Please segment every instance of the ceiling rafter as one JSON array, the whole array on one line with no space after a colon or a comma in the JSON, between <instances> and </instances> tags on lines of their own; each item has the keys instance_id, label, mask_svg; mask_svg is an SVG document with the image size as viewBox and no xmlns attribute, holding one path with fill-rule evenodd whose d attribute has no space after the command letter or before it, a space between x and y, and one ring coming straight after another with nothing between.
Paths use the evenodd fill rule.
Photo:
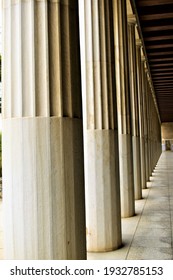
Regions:
<instances>
[{"instance_id":1,"label":"ceiling rafter","mask_svg":"<svg viewBox=\"0 0 173 280\"><path fill-rule=\"evenodd\" d=\"M144 44L153 84L154 89L161 119L162 122L169 121L173 121L173 0L131 0L132 6L135 12L137 12L137 17L140 25L139 29L142 34Z\"/></svg>"}]
</instances>

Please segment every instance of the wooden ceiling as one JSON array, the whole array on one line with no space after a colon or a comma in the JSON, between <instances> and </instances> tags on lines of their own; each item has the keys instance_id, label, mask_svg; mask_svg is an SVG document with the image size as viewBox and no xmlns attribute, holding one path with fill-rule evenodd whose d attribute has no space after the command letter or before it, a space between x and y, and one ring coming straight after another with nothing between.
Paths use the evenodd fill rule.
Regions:
<instances>
[{"instance_id":1,"label":"wooden ceiling","mask_svg":"<svg viewBox=\"0 0 173 280\"><path fill-rule=\"evenodd\" d=\"M162 122L173 122L173 0L134 0L132 5L137 11L146 51L149 65L154 87L159 110L160 116Z\"/></svg>"}]
</instances>

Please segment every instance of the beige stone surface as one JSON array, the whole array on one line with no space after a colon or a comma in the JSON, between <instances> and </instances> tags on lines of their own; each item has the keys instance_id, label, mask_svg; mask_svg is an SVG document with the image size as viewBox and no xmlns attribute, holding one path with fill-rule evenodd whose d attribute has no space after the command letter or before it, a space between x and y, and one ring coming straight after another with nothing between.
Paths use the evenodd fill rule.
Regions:
<instances>
[{"instance_id":1,"label":"beige stone surface","mask_svg":"<svg viewBox=\"0 0 173 280\"><path fill-rule=\"evenodd\" d=\"M119 143L119 154L120 176L121 207L121 211L122 217L128 217L134 215L134 184L133 169L132 146L132 135L131 126L130 103L129 76L128 53L127 21L126 5L126 1L113 0L114 26L115 48L115 56L116 78L116 85L117 105L118 121Z\"/></svg>"},{"instance_id":2,"label":"beige stone surface","mask_svg":"<svg viewBox=\"0 0 173 280\"><path fill-rule=\"evenodd\" d=\"M125 134L119 134L119 159L120 179L120 187L121 207L121 214L123 218L133 216L135 213L134 191L133 163L131 160L132 158L132 140L131 135Z\"/></svg>"},{"instance_id":3,"label":"beige stone surface","mask_svg":"<svg viewBox=\"0 0 173 280\"><path fill-rule=\"evenodd\" d=\"M148 84L147 77L146 66L146 62L145 57L142 56L141 74L142 76L142 92L144 112L144 139L145 163L145 173L146 171L145 177L147 182L149 179L149 164L148 147L148 127L147 116L148 112L147 108L147 104Z\"/></svg>"},{"instance_id":4,"label":"beige stone surface","mask_svg":"<svg viewBox=\"0 0 173 280\"><path fill-rule=\"evenodd\" d=\"M141 176L141 172L140 149L140 138L138 137L132 136L132 141L133 159L133 165L134 183L134 187L135 199L141 199L142 197L142 193Z\"/></svg>"},{"instance_id":5,"label":"beige stone surface","mask_svg":"<svg viewBox=\"0 0 173 280\"><path fill-rule=\"evenodd\" d=\"M120 202L119 170L118 161L118 135L117 130L115 85L114 52L112 9L112 1L103 0L99 1L86 0L84 1L79 1L81 15L80 19L81 23L81 37L83 37L81 52L81 56L83 76L83 101L84 123L85 167L85 186L86 208L87 246L87 251L111 251L121 246L121 225Z\"/></svg>"},{"instance_id":6,"label":"beige stone surface","mask_svg":"<svg viewBox=\"0 0 173 280\"><path fill-rule=\"evenodd\" d=\"M173 141L173 123L162 123L161 127L162 135L162 139L172 139Z\"/></svg>"},{"instance_id":7,"label":"beige stone surface","mask_svg":"<svg viewBox=\"0 0 173 280\"><path fill-rule=\"evenodd\" d=\"M114 131L98 130L94 131L88 130L86 133L86 139L89 151L87 155L85 179L86 179L86 214L87 236L87 243L88 251L110 251L118 248L121 244L121 221L120 204L118 164L118 157L116 157L117 145L117 136Z\"/></svg>"},{"instance_id":8,"label":"beige stone surface","mask_svg":"<svg viewBox=\"0 0 173 280\"><path fill-rule=\"evenodd\" d=\"M0 260L4 259L4 235L3 220L3 205L1 197L0 200Z\"/></svg>"},{"instance_id":9,"label":"beige stone surface","mask_svg":"<svg viewBox=\"0 0 173 280\"><path fill-rule=\"evenodd\" d=\"M88 253L88 259L91 260L159 260L173 260L173 254L172 235L173 229L172 224L173 220L172 215L173 213L172 208L173 194L172 183L173 177L172 172L173 156L173 152L164 152L161 156L151 178L151 182L147 184L148 188L142 190L143 199L135 201L136 215L132 217L122 219L122 240L123 246L119 249L112 252L102 253Z\"/></svg>"},{"instance_id":10,"label":"beige stone surface","mask_svg":"<svg viewBox=\"0 0 173 280\"><path fill-rule=\"evenodd\" d=\"M142 190L143 195L143 199L135 201L136 215L130 218L122 218L122 236L123 246L117 250L110 252L88 253L88 260L111 260L109 259L116 260L126 259L133 260L172 260L173 256L172 252L172 241L171 243L173 229L172 225L173 221L173 191L172 187L173 177L172 173L173 153L168 151L163 153L151 176L151 181L147 185L149 188ZM0 200L0 235L3 234L3 223L2 214L3 216L2 200ZM0 259L4 259L3 252L4 244L2 239L0 238L1 241L0 246Z\"/></svg>"},{"instance_id":11,"label":"beige stone surface","mask_svg":"<svg viewBox=\"0 0 173 280\"><path fill-rule=\"evenodd\" d=\"M136 22L133 15L128 15L128 31L129 55L130 81L130 95L131 115L132 137L132 143L133 161L133 165L134 185L134 189L135 199L141 199L142 197L142 192L141 171L141 167L140 160L141 162L140 151L140 147L139 126L139 116L138 101L138 97L137 74L136 47L135 36Z\"/></svg>"},{"instance_id":12,"label":"beige stone surface","mask_svg":"<svg viewBox=\"0 0 173 280\"><path fill-rule=\"evenodd\" d=\"M4 75L3 138L3 154L4 212L5 221L4 228L4 250L6 259L86 259L86 242L84 180L83 136L81 91L78 10L78 0L71 1L61 0L59 1L7 1L7 5L3 11L3 19L4 45L3 52L4 58L3 71Z\"/></svg>"},{"instance_id":13,"label":"beige stone surface","mask_svg":"<svg viewBox=\"0 0 173 280\"><path fill-rule=\"evenodd\" d=\"M142 67L141 48L141 40L136 40L136 50L137 68L137 77L138 95L138 100L139 118L139 127L140 145L140 150L141 168L141 184L143 189L146 188L146 162L145 147L144 128L144 123L145 119L144 114L144 106L142 81L142 77L141 73Z\"/></svg>"},{"instance_id":14,"label":"beige stone surface","mask_svg":"<svg viewBox=\"0 0 173 280\"><path fill-rule=\"evenodd\" d=\"M5 155L3 159L4 163L4 210L5 222L4 226L5 238L5 258L10 259L81 259L85 258L85 231L84 198L83 163L83 139L78 136L82 134L82 125L81 120L65 118L54 118L30 118L5 120L4 125L7 131L3 135L5 144L3 148ZM16 163L16 151L18 159Z\"/></svg>"},{"instance_id":15,"label":"beige stone surface","mask_svg":"<svg viewBox=\"0 0 173 280\"><path fill-rule=\"evenodd\" d=\"M3 53L4 60L3 67L4 94L3 105L3 163L4 205L4 245L0 250L4 250L6 259L86 259L84 173L82 112L80 66L78 3L83 6L82 19L84 26L80 36L84 39L84 50L82 54L84 68L83 75L86 79L83 85L83 100L85 147L86 201L87 238L89 251L110 251L118 248L122 242L120 213L124 218L135 215L135 199L141 198L140 174L142 178L142 188L146 188L148 178L156 164L160 154L160 124L153 99L153 91L151 82L141 62L141 41L137 48L137 69L132 68L129 72L128 49L135 66L134 39L135 31L132 27L133 42L128 42L126 4L126 0L100 1L54 0L50 1L42 0L33 1L29 0L3 1L3 32L4 36ZM145 210L163 210L163 206L148 203ZM141 241L139 237L134 242L134 247L138 246ZM125 236L125 243L131 239L130 233ZM3 234L0 233L0 243L3 244ZM134 217L135 228L139 221ZM120 207L120 192L121 194L121 210ZM156 180L151 177L151 183ZM143 243L148 244L148 239ZM138 96L132 93L138 92ZM166 243L170 246L170 240Z\"/></svg>"}]
</instances>

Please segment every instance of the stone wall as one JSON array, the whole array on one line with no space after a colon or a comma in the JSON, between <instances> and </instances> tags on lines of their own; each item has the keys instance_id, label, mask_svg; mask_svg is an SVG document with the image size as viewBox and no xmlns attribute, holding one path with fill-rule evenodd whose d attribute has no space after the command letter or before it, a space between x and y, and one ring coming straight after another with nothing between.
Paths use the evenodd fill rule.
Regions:
<instances>
[{"instance_id":1,"label":"stone wall","mask_svg":"<svg viewBox=\"0 0 173 280\"><path fill-rule=\"evenodd\" d=\"M162 140L167 139L173 139L173 122L169 122L171 123L162 123L161 127L162 135Z\"/></svg>"},{"instance_id":2,"label":"stone wall","mask_svg":"<svg viewBox=\"0 0 173 280\"><path fill-rule=\"evenodd\" d=\"M164 150L168 150L173 149L173 122L168 122L170 123L162 123L161 127L162 137L162 149Z\"/></svg>"}]
</instances>

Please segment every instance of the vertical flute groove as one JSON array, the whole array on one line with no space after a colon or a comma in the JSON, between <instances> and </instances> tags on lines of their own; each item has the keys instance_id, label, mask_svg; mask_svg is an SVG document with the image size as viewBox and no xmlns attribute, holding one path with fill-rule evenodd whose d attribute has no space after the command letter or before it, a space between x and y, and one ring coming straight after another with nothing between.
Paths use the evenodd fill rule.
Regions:
<instances>
[{"instance_id":1,"label":"vertical flute groove","mask_svg":"<svg viewBox=\"0 0 173 280\"><path fill-rule=\"evenodd\" d=\"M62 84L61 69L62 65L61 58L61 35L60 26L61 28L60 19L60 3L56 2L49 2L48 5L48 27L49 49L49 79L50 101L50 116L55 116L62 117Z\"/></svg>"},{"instance_id":2,"label":"vertical flute groove","mask_svg":"<svg viewBox=\"0 0 173 280\"><path fill-rule=\"evenodd\" d=\"M47 19L48 21L47 14L47 2L40 2L36 1L34 5L34 12L35 24L34 28L35 32L35 92L36 112L36 116L49 116L49 89L48 56L48 35Z\"/></svg>"},{"instance_id":3,"label":"vertical flute groove","mask_svg":"<svg viewBox=\"0 0 173 280\"><path fill-rule=\"evenodd\" d=\"M34 67L34 53L33 38L34 34L33 19L34 10L33 3L29 1L29 2L22 4L21 30L22 36L21 35L22 41L22 45L21 49L22 53L22 103L22 116L25 117L31 117L35 116L35 88Z\"/></svg>"},{"instance_id":4,"label":"vertical flute groove","mask_svg":"<svg viewBox=\"0 0 173 280\"><path fill-rule=\"evenodd\" d=\"M11 39L11 7L10 5L6 6L7 2L3 2L5 15L3 18L3 27L4 31L3 38L3 52L2 69L3 69L2 73L3 87L3 92L2 90L3 96L3 103L2 108L3 118L7 118L11 117L11 95L12 97L11 88L11 71L8 69L11 69L11 53L12 55L11 46L12 48Z\"/></svg>"},{"instance_id":5,"label":"vertical flute groove","mask_svg":"<svg viewBox=\"0 0 173 280\"><path fill-rule=\"evenodd\" d=\"M116 121L116 114L114 110L114 106L111 102L115 100L115 81L113 76L115 72L114 71L114 62L113 49L114 47L110 37L113 30L113 20L110 14L111 4L102 0L100 1L94 1L90 0L85 2L85 11L87 11L87 14L85 14L85 18L86 46L86 80L87 102L87 129L114 129ZM106 19L111 17L110 22ZM90 36L87 34L91 34Z\"/></svg>"},{"instance_id":6,"label":"vertical flute groove","mask_svg":"<svg viewBox=\"0 0 173 280\"><path fill-rule=\"evenodd\" d=\"M73 117L77 118L81 118L82 113L80 103L81 105L81 98L80 93L81 89L80 68L80 62L78 54L79 46L76 45L77 40L79 31L78 24L78 5L77 1L69 2L65 3L61 0L62 1L48 1L48 29L49 59L49 78L50 100L50 115L59 117L63 116L72 118ZM76 63L76 67L75 69L71 66Z\"/></svg>"},{"instance_id":7,"label":"vertical flute groove","mask_svg":"<svg viewBox=\"0 0 173 280\"><path fill-rule=\"evenodd\" d=\"M116 79L116 87L117 97L118 119L118 126L120 134L131 134L130 120L129 87L129 80L128 53L127 49L128 45L127 36L127 22L126 5L126 1L122 0L121 1L117 0L118 1L113 1L114 5L113 4L114 14L114 27L115 45L115 49Z\"/></svg>"},{"instance_id":8,"label":"vertical flute groove","mask_svg":"<svg viewBox=\"0 0 173 280\"><path fill-rule=\"evenodd\" d=\"M11 51L12 49L11 56L11 106L11 116L14 117L21 117L22 115L22 83L21 74L22 70L21 59L21 3L18 5L12 5L11 10L11 19L12 17L11 26Z\"/></svg>"}]
</instances>

